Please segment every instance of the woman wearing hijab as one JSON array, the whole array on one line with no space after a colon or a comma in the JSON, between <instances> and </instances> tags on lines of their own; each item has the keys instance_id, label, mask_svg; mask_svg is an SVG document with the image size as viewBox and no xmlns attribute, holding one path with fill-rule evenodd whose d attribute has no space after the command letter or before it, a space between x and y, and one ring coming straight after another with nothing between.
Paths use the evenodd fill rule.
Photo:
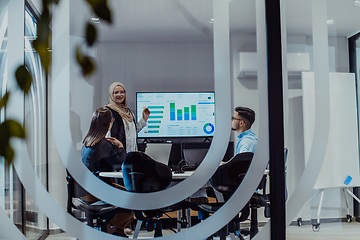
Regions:
<instances>
[{"instance_id":1,"label":"woman wearing hijab","mask_svg":"<svg viewBox=\"0 0 360 240\"><path fill-rule=\"evenodd\" d=\"M112 127L113 119L111 111L106 108L102 107L95 110L92 117L89 130L83 141L84 145L81 152L82 161L89 170L99 178L99 172L104 172L117 171L121 169L121 165L126 155L126 153L122 143L117 139L113 137L107 138L105 137L110 128ZM131 230L124 229L130 225L133 214L134 213L128 212L123 213L117 213L108 225L108 233L120 236L127 237L124 230L127 230L127 234L131 234ZM88 195L81 197L81 201L84 201L92 205L107 204L89 193ZM110 178L100 178L105 182L116 187L120 187L117 185L112 183Z\"/></svg>"},{"instance_id":2,"label":"woman wearing hijab","mask_svg":"<svg viewBox=\"0 0 360 240\"><path fill-rule=\"evenodd\" d=\"M115 82L109 86L109 98L110 102L105 106L111 110L111 111L115 120L111 129L111 136L116 138L122 143L124 147L127 152L133 151L137 151L137 141L136 137L138 132L145 126L148 118L151 112L146 108L143 112L143 116L141 120L137 123L133 114L127 106L127 101L126 92L125 88L123 84L119 82Z\"/></svg>"}]
</instances>

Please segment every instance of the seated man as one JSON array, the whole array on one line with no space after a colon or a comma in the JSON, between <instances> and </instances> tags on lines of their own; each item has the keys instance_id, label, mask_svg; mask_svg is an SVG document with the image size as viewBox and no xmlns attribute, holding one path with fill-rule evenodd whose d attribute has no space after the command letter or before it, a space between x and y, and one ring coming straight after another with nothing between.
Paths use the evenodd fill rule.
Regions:
<instances>
[{"instance_id":1,"label":"seated man","mask_svg":"<svg viewBox=\"0 0 360 240\"><path fill-rule=\"evenodd\" d=\"M252 124L255 120L255 112L249 108L243 107L236 107L235 112L231 119L231 125L232 129L236 132L238 140L236 147L235 155L244 152L251 152L255 153L257 142L257 138L255 134L251 129ZM224 164L225 162L220 163Z\"/></svg>"},{"instance_id":2,"label":"seated man","mask_svg":"<svg viewBox=\"0 0 360 240\"><path fill-rule=\"evenodd\" d=\"M236 107L234 115L231 118L231 128L235 131L237 135L238 141L236 145L236 149L235 154L238 154L244 152L255 152L256 147L257 143L257 138L255 134L251 129L252 124L255 120L255 113L252 109L244 107ZM193 202L205 203L209 200L207 200L206 188L211 184L208 182L200 189L192 195L190 197L190 201ZM202 221L208 217L208 213L198 211L198 218ZM220 165L228 163L226 162L221 162Z\"/></svg>"}]
</instances>

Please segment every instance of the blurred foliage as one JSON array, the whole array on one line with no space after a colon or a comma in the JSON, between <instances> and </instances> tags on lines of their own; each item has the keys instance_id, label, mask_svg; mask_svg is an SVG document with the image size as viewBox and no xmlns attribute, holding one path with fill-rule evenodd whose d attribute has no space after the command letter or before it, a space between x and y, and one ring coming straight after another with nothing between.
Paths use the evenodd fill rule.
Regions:
<instances>
[{"instance_id":1,"label":"blurred foliage","mask_svg":"<svg viewBox=\"0 0 360 240\"><path fill-rule=\"evenodd\" d=\"M33 47L39 55L45 74L48 75L49 71L51 68L51 42L52 38L51 27L51 21L52 19L51 10L54 4L58 4L61 0L42 0L42 12L38 22L37 23L37 38L33 42ZM0 156L3 156L5 160L8 164L12 163L15 154L10 142L10 138L15 137L24 139L26 136L24 127L19 122L9 119L7 119L0 124ZM112 23L111 11L109 9L107 0L84 0L91 8L94 14L101 20L103 20L110 24ZM32 75L28 68L24 65L18 67L15 73L15 77L19 88L26 94L28 94L32 83ZM95 71L95 62L93 58L83 53L80 45L76 50L76 58L78 63L81 68L84 77L89 76ZM97 31L95 25L91 23L87 23L85 29L86 47L92 47L97 39ZM6 92L0 100L0 109L2 110L6 109L7 104L11 95L10 92Z\"/></svg>"},{"instance_id":2,"label":"blurred foliage","mask_svg":"<svg viewBox=\"0 0 360 240\"><path fill-rule=\"evenodd\" d=\"M12 137L25 138L25 131L23 127L17 122L13 120L6 120L0 124L0 144L1 148L0 149L0 155L2 155L7 163L11 163L14 157L14 151L10 144L10 138Z\"/></svg>"},{"instance_id":3,"label":"blurred foliage","mask_svg":"<svg viewBox=\"0 0 360 240\"><path fill-rule=\"evenodd\" d=\"M37 24L37 36L36 40L33 41L33 46L35 50L36 50L40 57L43 68L44 68L45 74L48 74L50 66L51 66L51 54L49 50L50 49L51 39L50 22L51 24L50 5L49 0L43 0L43 10L39 20Z\"/></svg>"},{"instance_id":4,"label":"blurred foliage","mask_svg":"<svg viewBox=\"0 0 360 240\"><path fill-rule=\"evenodd\" d=\"M112 23L111 13L109 8L108 7L107 0L86 0L92 8L95 14L100 18L108 22L108 23Z\"/></svg>"},{"instance_id":5,"label":"blurred foliage","mask_svg":"<svg viewBox=\"0 0 360 240\"><path fill-rule=\"evenodd\" d=\"M91 57L87 56L84 56L81 51L81 48L79 47L77 47L76 52L76 58L78 63L81 67L82 68L82 72L83 76L87 76L91 75L94 71L95 70L95 66L94 62Z\"/></svg>"},{"instance_id":6,"label":"blurred foliage","mask_svg":"<svg viewBox=\"0 0 360 240\"><path fill-rule=\"evenodd\" d=\"M0 108L2 108L6 106L9 98L9 94L10 95L7 91L4 96L1 98L0 103Z\"/></svg>"},{"instance_id":7,"label":"blurred foliage","mask_svg":"<svg viewBox=\"0 0 360 240\"><path fill-rule=\"evenodd\" d=\"M5 161L9 164L13 161L14 155L14 151L10 144L10 138L12 137L25 138L25 130L20 123L14 120L8 119L10 120L6 120L0 124L0 155L4 157ZM15 72L15 76L18 86L26 95L29 91L32 83L32 77L26 66L22 64ZM0 101L0 109L6 108L8 101L10 97L10 93L6 92Z\"/></svg>"},{"instance_id":8,"label":"blurred foliage","mask_svg":"<svg viewBox=\"0 0 360 240\"><path fill-rule=\"evenodd\" d=\"M88 23L86 27L86 41L88 46L92 46L95 42L97 38L97 32L96 28L93 24L89 23Z\"/></svg>"},{"instance_id":9,"label":"blurred foliage","mask_svg":"<svg viewBox=\"0 0 360 240\"><path fill-rule=\"evenodd\" d=\"M103 20L110 24L112 23L111 11L108 6L108 0L84 0L89 4L92 9L94 14L100 19L98 20ZM83 49L80 45L76 49L76 59L80 67L81 67L83 76L85 77L89 76L95 72L96 68L96 64L93 58L87 55L82 51ZM93 23L88 22L85 28L85 33L86 43L87 47L92 47L96 41L98 36L96 27Z\"/></svg>"},{"instance_id":10,"label":"blurred foliage","mask_svg":"<svg viewBox=\"0 0 360 240\"><path fill-rule=\"evenodd\" d=\"M15 75L18 85L24 92L26 95L29 91L32 83L32 76L28 69L24 64L23 66L21 66L16 70Z\"/></svg>"}]
</instances>

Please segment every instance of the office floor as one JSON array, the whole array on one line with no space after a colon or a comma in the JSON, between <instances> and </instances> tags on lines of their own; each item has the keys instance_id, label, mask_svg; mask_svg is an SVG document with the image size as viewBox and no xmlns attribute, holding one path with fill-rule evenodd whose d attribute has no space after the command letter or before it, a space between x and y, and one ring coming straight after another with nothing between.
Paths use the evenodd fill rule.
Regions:
<instances>
[{"instance_id":1,"label":"office floor","mask_svg":"<svg viewBox=\"0 0 360 240\"><path fill-rule=\"evenodd\" d=\"M354 222L349 223L343 222L337 222L335 223L321 223L319 232L314 232L311 225L293 226L289 226L287 229L286 239L289 240L352 240L356 240L360 239L360 223ZM71 237L65 233L62 233L46 237L47 240L75 240L75 238ZM138 239L146 239L154 237L152 232L141 231ZM164 230L163 232L164 236L174 233L169 230ZM244 239L249 240L249 236ZM220 238L214 238L214 240L218 240ZM230 237L226 238L230 240Z\"/></svg>"},{"instance_id":2,"label":"office floor","mask_svg":"<svg viewBox=\"0 0 360 240\"><path fill-rule=\"evenodd\" d=\"M321 223L319 232L314 232L311 225L302 225L301 227L297 226L291 226L287 228L287 238L285 239L292 240L350 240L356 240L360 239L360 223L354 221L350 223L345 222L325 223Z\"/></svg>"}]
</instances>

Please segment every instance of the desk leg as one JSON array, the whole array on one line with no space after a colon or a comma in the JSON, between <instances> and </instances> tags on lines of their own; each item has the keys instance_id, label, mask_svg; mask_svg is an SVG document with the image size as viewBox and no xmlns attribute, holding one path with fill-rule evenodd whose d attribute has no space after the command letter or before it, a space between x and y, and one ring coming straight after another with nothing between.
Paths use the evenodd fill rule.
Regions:
<instances>
[{"instance_id":1,"label":"desk leg","mask_svg":"<svg viewBox=\"0 0 360 240\"><path fill-rule=\"evenodd\" d=\"M144 221L138 220L137 221L137 222L135 230L133 237L133 239L137 239L138 237L139 232L141 228L142 222Z\"/></svg>"},{"instance_id":2,"label":"desk leg","mask_svg":"<svg viewBox=\"0 0 360 240\"><path fill-rule=\"evenodd\" d=\"M188 208L184 211L186 211L187 227L190 228L191 226L191 212L190 208Z\"/></svg>"},{"instance_id":3,"label":"desk leg","mask_svg":"<svg viewBox=\"0 0 360 240\"><path fill-rule=\"evenodd\" d=\"M251 218L250 222L251 220L250 227L250 239L252 239L258 232L258 220L257 211L257 207L251 207Z\"/></svg>"},{"instance_id":4,"label":"desk leg","mask_svg":"<svg viewBox=\"0 0 360 240\"><path fill-rule=\"evenodd\" d=\"M187 228L191 227L191 213L189 208L185 209L181 209L177 211L177 232L180 232L182 227L187 227ZM181 226L185 223L187 223L186 226ZM186 221L186 222L183 221L187 220Z\"/></svg>"},{"instance_id":5,"label":"desk leg","mask_svg":"<svg viewBox=\"0 0 360 240\"><path fill-rule=\"evenodd\" d=\"M177 232L180 232L181 230L181 226L182 222L181 224L182 220L182 211L181 209L177 211Z\"/></svg>"}]
</instances>

